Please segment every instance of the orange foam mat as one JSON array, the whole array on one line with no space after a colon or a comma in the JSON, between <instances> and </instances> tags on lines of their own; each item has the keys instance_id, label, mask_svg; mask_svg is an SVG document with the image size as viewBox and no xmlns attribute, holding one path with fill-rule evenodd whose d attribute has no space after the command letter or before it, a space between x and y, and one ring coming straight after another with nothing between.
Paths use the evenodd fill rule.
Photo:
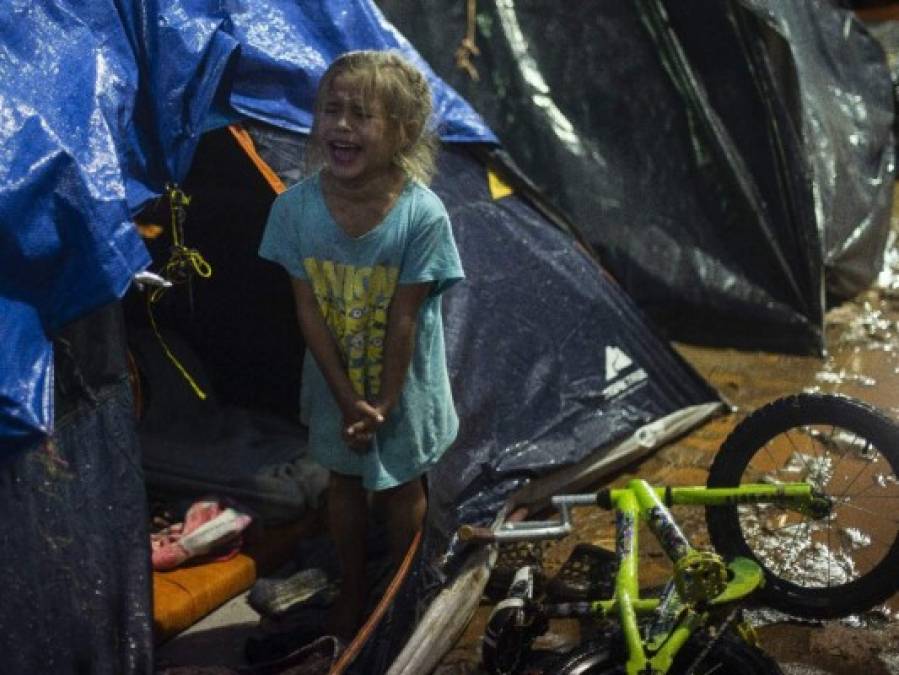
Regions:
<instances>
[{"instance_id":1,"label":"orange foam mat","mask_svg":"<svg viewBox=\"0 0 899 675\"><path fill-rule=\"evenodd\" d=\"M299 538L318 534L322 527L320 513L311 512L302 519L285 526L267 528L250 542L234 557L226 561L201 562L164 572L153 572L154 637L158 644L181 632L235 596L250 588L258 576L269 573L288 561L294 553Z\"/></svg>"},{"instance_id":2,"label":"orange foam mat","mask_svg":"<svg viewBox=\"0 0 899 675\"><path fill-rule=\"evenodd\" d=\"M869 22L894 21L899 19L899 2L882 2L868 7L856 8L855 12L862 21Z\"/></svg>"}]
</instances>

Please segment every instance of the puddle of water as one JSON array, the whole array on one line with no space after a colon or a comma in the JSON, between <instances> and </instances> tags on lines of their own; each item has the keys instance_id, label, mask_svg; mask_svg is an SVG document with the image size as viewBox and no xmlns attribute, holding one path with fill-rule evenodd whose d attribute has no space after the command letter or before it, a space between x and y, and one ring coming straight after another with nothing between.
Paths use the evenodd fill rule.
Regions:
<instances>
[{"instance_id":1,"label":"puddle of water","mask_svg":"<svg viewBox=\"0 0 899 675\"><path fill-rule=\"evenodd\" d=\"M831 675L830 671L820 669L816 667L803 664L793 663L784 663L780 665L785 675Z\"/></svg>"},{"instance_id":2,"label":"puddle of water","mask_svg":"<svg viewBox=\"0 0 899 675\"><path fill-rule=\"evenodd\" d=\"M854 300L831 309L825 317L829 355L815 374L814 382L807 390L841 391L847 393L874 389L895 379L899 372L899 247L895 230L891 233L882 269L871 289ZM899 418L899 408L895 407L896 397L892 397L882 405L890 413Z\"/></svg>"},{"instance_id":3,"label":"puddle of water","mask_svg":"<svg viewBox=\"0 0 899 675\"><path fill-rule=\"evenodd\" d=\"M899 675L899 652L891 652L887 653L881 653L879 657L891 675Z\"/></svg>"}]
</instances>

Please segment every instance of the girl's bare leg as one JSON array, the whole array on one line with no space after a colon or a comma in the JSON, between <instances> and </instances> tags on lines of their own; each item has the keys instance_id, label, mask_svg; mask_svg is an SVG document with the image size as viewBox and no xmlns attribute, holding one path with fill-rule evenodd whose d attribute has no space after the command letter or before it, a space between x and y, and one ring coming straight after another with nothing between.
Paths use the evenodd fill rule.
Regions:
<instances>
[{"instance_id":1,"label":"girl's bare leg","mask_svg":"<svg viewBox=\"0 0 899 675\"><path fill-rule=\"evenodd\" d=\"M377 509L386 516L391 557L394 565L398 566L402 561L415 535L421 527L426 513L427 499L422 479L416 479L407 483L385 490L374 493Z\"/></svg>"},{"instance_id":2,"label":"girl's bare leg","mask_svg":"<svg viewBox=\"0 0 899 675\"><path fill-rule=\"evenodd\" d=\"M366 492L359 477L343 475L331 472L328 492L328 517L330 532L335 544L342 574L340 592L331 609L326 626L328 632L344 640L351 640L362 622L367 593L365 574L365 545L367 518L367 505Z\"/></svg>"}]
</instances>

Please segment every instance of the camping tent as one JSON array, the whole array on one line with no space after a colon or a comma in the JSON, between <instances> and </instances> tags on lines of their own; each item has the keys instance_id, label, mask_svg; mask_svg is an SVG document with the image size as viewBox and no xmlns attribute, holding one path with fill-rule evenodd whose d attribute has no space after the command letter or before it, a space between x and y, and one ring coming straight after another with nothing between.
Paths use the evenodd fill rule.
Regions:
<instances>
[{"instance_id":1,"label":"camping tent","mask_svg":"<svg viewBox=\"0 0 899 675\"><path fill-rule=\"evenodd\" d=\"M888 231L895 168L892 137L893 101L890 79L882 50L852 13L827 0L728 0L549 3L538 0L465 3L448 0L378 0L387 17L408 36L437 72L480 111L515 159L557 208L577 222L611 273L669 336L689 342L811 353L822 351L825 295L844 300L867 287L879 272ZM478 53L467 50L462 37L468 37Z\"/></svg>"},{"instance_id":2,"label":"camping tent","mask_svg":"<svg viewBox=\"0 0 899 675\"><path fill-rule=\"evenodd\" d=\"M173 181L212 191L234 178L227 163L215 162L205 180L195 173L201 144L215 157L234 141L222 126L240 120L267 161L288 181L295 152L278 161L285 148L301 147L316 79L332 56L352 48L400 48L430 74L428 67L371 4L362 1L295 4L284 0L207 7L182 2L90 3L47 1L0 8L0 98L3 102L0 220L5 255L0 300L6 349L0 357L0 436L3 442L3 548L8 576L0 622L12 648L4 651L4 673L90 669L96 672L147 672L151 665L146 514L133 397L140 368L128 367L127 342L132 338L118 299L131 292L133 276L155 263L132 222ZM464 432L439 469L420 570L406 583L408 601L425 597L451 570L434 563L452 549L451 532L460 519L490 519L511 493L549 471L587 480L616 461L635 456L711 414L721 402L654 332L638 310L579 244L569 223L553 219L524 180L503 161L491 132L463 100L431 73L444 149L436 188L450 207L469 280L446 296L448 353ZM217 275L186 297L193 324L178 317L178 306L159 315L164 328L182 328L188 341L251 345L242 355L271 357L249 372L284 371L297 336L280 334L279 351L267 350L262 328L285 320L287 282L250 253L272 191L247 179L242 186L255 195L255 216L193 205L185 231L208 251ZM364 673L387 667L409 631L412 612L394 612L390 635L360 661ZM210 378L225 395L239 397L241 382L225 369L231 355L194 349L211 360ZM275 291L258 314L235 302L251 272ZM221 325L225 317L245 330L230 332ZM159 404L169 393L149 390ZM268 400L287 400L281 389Z\"/></svg>"}]
</instances>

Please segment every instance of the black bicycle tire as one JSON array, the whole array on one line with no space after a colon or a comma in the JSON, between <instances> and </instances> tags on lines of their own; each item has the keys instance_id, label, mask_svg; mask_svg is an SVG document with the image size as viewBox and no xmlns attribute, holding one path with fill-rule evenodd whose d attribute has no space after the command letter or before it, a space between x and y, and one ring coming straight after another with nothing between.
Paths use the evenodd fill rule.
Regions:
<instances>
[{"instance_id":1,"label":"black bicycle tire","mask_svg":"<svg viewBox=\"0 0 899 675\"><path fill-rule=\"evenodd\" d=\"M783 671L775 660L760 648L747 642L730 631L726 631L712 642L707 654L696 664L692 671L688 671L712 639L704 632L695 633L679 651L669 672L670 675L704 675L708 673L735 675L783 675Z\"/></svg>"},{"instance_id":2,"label":"black bicycle tire","mask_svg":"<svg viewBox=\"0 0 899 675\"><path fill-rule=\"evenodd\" d=\"M775 400L751 414L740 423L725 440L711 465L707 485L711 487L728 487L738 485L745 470L756 453L775 437L803 425L835 425L859 435L872 443L889 464L895 476L899 476L899 426L877 408L858 400L836 394L798 394ZM754 553L744 537L736 506L706 507L706 517L711 541L716 550L726 558L742 556L756 560L764 570L767 584L759 591L759 597L770 606L797 616L822 619L846 615L866 610L888 599L897 589L896 571L899 567L899 535L895 539L882 560L865 574L847 583L830 587L804 587L780 577L768 568Z\"/></svg>"},{"instance_id":3,"label":"black bicycle tire","mask_svg":"<svg viewBox=\"0 0 899 675\"><path fill-rule=\"evenodd\" d=\"M712 642L707 654L697 663L693 675L701 675L706 672L733 675L784 675L776 661L759 648L751 645L730 632L726 632ZM587 642L557 660L543 671L545 675L619 675L625 673L624 662L626 658L621 650L613 647L609 640ZM712 639L703 631L691 637L678 653L669 671L669 675L686 675L688 670Z\"/></svg>"},{"instance_id":4,"label":"black bicycle tire","mask_svg":"<svg viewBox=\"0 0 899 675\"><path fill-rule=\"evenodd\" d=\"M523 608L512 606L495 609L489 620L482 637L481 664L488 675L511 675L520 671L522 667L532 657L532 646L536 638L547 630L548 625L542 611L533 605L527 606L532 613L529 624L525 626L517 625L518 614Z\"/></svg>"},{"instance_id":5,"label":"black bicycle tire","mask_svg":"<svg viewBox=\"0 0 899 675\"><path fill-rule=\"evenodd\" d=\"M615 638L610 635L606 638L585 642L566 654L554 660L543 671L543 675L625 675L624 658L615 647Z\"/></svg>"}]
</instances>

